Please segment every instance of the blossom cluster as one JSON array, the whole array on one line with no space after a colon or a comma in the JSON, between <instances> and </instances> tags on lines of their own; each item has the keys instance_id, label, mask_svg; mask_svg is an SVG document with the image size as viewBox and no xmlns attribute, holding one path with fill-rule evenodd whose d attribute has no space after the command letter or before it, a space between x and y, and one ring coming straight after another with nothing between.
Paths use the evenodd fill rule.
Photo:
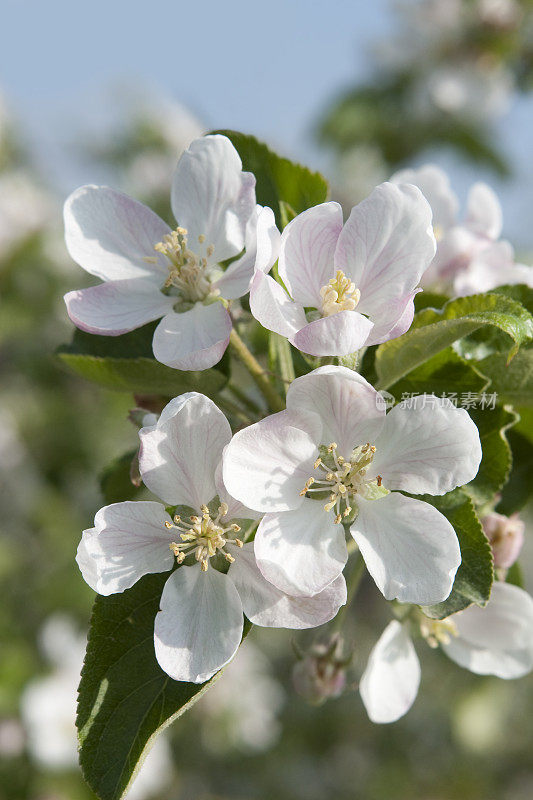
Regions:
<instances>
[{"instance_id":1,"label":"blossom cluster","mask_svg":"<svg viewBox=\"0 0 533 800\"><path fill-rule=\"evenodd\" d=\"M284 400L235 433L216 402L195 390L170 399L159 414L146 417L140 430L139 473L143 484L157 499L115 502L97 511L93 527L84 531L76 559L87 583L101 595L121 594L149 573L168 573L154 622L154 650L159 665L173 680L204 683L233 658L243 638L244 618L261 627L313 628L331 621L348 599L344 570L351 554L358 552L382 596L402 610L374 647L360 685L361 697L373 721L389 722L405 713L417 693L420 671L411 636L421 636L471 671L513 678L533 668L533 602L523 590L500 581L487 608L471 607L438 621L422 610L448 599L463 557L455 528L430 500L470 483L476 476L482 456L479 434L463 403L431 394L411 395L387 411L382 395L358 372L340 363L345 356L403 335L412 325L415 297L430 272L451 279L458 260L469 253L468 275L488 272L494 253L500 252L498 210L487 187L473 190L464 224L456 224L454 200L436 169L396 175L353 209L345 223L340 205L327 201L297 214L280 234L273 210L256 203L255 176L243 170L241 159L228 137L214 134L194 141L178 162L170 198L178 226L173 230L148 208L107 187L84 186L72 194L65 206L66 242L73 259L103 283L65 296L71 321L90 334L116 336L160 319L152 338L155 360L180 371L205 370L219 362L231 341L242 355L244 345L235 332L235 320L243 312L238 300L248 294L250 312L263 328L284 338L316 367L289 382Z\"/></svg>"}]
</instances>

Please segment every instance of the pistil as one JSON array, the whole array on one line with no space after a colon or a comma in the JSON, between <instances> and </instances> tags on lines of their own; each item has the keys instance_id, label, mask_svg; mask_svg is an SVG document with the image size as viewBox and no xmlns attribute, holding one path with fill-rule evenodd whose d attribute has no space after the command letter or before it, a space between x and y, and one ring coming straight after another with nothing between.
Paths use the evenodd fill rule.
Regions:
<instances>
[{"instance_id":1,"label":"pistil","mask_svg":"<svg viewBox=\"0 0 533 800\"><path fill-rule=\"evenodd\" d=\"M184 522L179 515L175 515L173 523L166 521L164 526L169 530L174 529L179 532L179 542L172 542L169 546L176 557L178 564L182 563L188 555L194 554L196 561L200 563L202 571L207 571L209 564L209 559L220 553L230 564L236 559L225 549L228 544L243 547L243 541L234 535L242 529L235 523L225 526L220 522L228 514L228 507L226 503L221 503L216 516L212 518L209 509L205 505L201 507L201 516L193 515L189 517L189 523Z\"/></svg>"}]
</instances>

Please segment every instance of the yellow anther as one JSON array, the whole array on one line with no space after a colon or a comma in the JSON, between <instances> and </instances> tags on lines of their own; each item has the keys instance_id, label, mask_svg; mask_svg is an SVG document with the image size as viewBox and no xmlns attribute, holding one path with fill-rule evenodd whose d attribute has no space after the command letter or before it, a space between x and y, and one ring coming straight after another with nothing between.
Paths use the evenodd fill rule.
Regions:
<instances>
[{"instance_id":1,"label":"yellow anther","mask_svg":"<svg viewBox=\"0 0 533 800\"><path fill-rule=\"evenodd\" d=\"M351 506L347 506L343 513L343 516L346 517L350 514L352 510Z\"/></svg>"},{"instance_id":2,"label":"yellow anther","mask_svg":"<svg viewBox=\"0 0 533 800\"><path fill-rule=\"evenodd\" d=\"M319 469L317 468L321 465L322 461L320 457L318 457L314 463L314 469Z\"/></svg>"},{"instance_id":3,"label":"yellow anther","mask_svg":"<svg viewBox=\"0 0 533 800\"><path fill-rule=\"evenodd\" d=\"M190 517L190 521L194 524L198 524L201 523L201 518L195 515L191 515Z\"/></svg>"},{"instance_id":4,"label":"yellow anther","mask_svg":"<svg viewBox=\"0 0 533 800\"><path fill-rule=\"evenodd\" d=\"M215 248L213 244L210 244L207 248L207 256L210 257L213 255Z\"/></svg>"},{"instance_id":5,"label":"yellow anther","mask_svg":"<svg viewBox=\"0 0 533 800\"><path fill-rule=\"evenodd\" d=\"M198 237L198 241L200 244L204 243L206 238L204 234L200 234Z\"/></svg>"},{"instance_id":6,"label":"yellow anther","mask_svg":"<svg viewBox=\"0 0 533 800\"><path fill-rule=\"evenodd\" d=\"M219 507L218 512L219 516L222 517L226 516L229 510L228 504L224 502L222 502Z\"/></svg>"},{"instance_id":7,"label":"yellow anther","mask_svg":"<svg viewBox=\"0 0 533 800\"><path fill-rule=\"evenodd\" d=\"M337 449L338 446L336 442L331 442L333 443L330 443L327 449L329 453L330 453Z\"/></svg>"},{"instance_id":8,"label":"yellow anther","mask_svg":"<svg viewBox=\"0 0 533 800\"><path fill-rule=\"evenodd\" d=\"M180 552L176 554L178 564L182 564L185 559L185 554L182 552Z\"/></svg>"},{"instance_id":9,"label":"yellow anther","mask_svg":"<svg viewBox=\"0 0 533 800\"><path fill-rule=\"evenodd\" d=\"M340 514L339 514L335 517L334 521L336 525L337 524L341 523L342 519L342 515Z\"/></svg>"},{"instance_id":10,"label":"yellow anther","mask_svg":"<svg viewBox=\"0 0 533 800\"><path fill-rule=\"evenodd\" d=\"M164 524L167 529L172 529L173 527L172 523L167 520L166 520Z\"/></svg>"},{"instance_id":11,"label":"yellow anther","mask_svg":"<svg viewBox=\"0 0 533 800\"><path fill-rule=\"evenodd\" d=\"M360 299L360 292L352 281L346 277L342 270L337 270L335 278L332 278L326 285L321 288L320 293L322 301L322 306L321 311L324 316L329 316L341 311L350 310L354 310Z\"/></svg>"},{"instance_id":12,"label":"yellow anther","mask_svg":"<svg viewBox=\"0 0 533 800\"><path fill-rule=\"evenodd\" d=\"M238 524L234 523L232 523L230 527L232 531L236 532L240 532L241 528Z\"/></svg>"},{"instance_id":13,"label":"yellow anther","mask_svg":"<svg viewBox=\"0 0 533 800\"><path fill-rule=\"evenodd\" d=\"M203 559L201 562L201 569L204 573L205 572L208 570L208 561L207 559Z\"/></svg>"},{"instance_id":14,"label":"yellow anther","mask_svg":"<svg viewBox=\"0 0 533 800\"><path fill-rule=\"evenodd\" d=\"M181 518L178 514L174 515L174 522L177 526L181 521Z\"/></svg>"},{"instance_id":15,"label":"yellow anther","mask_svg":"<svg viewBox=\"0 0 533 800\"><path fill-rule=\"evenodd\" d=\"M345 485L343 484L339 484L338 486L338 490L341 495L345 495L347 493L347 489Z\"/></svg>"},{"instance_id":16,"label":"yellow anther","mask_svg":"<svg viewBox=\"0 0 533 800\"><path fill-rule=\"evenodd\" d=\"M235 560L235 558L228 553L225 553L224 555L226 560L230 563L233 563Z\"/></svg>"},{"instance_id":17,"label":"yellow anther","mask_svg":"<svg viewBox=\"0 0 533 800\"><path fill-rule=\"evenodd\" d=\"M235 544L240 548L242 548L244 545L243 541L241 539L237 538L234 541Z\"/></svg>"},{"instance_id":18,"label":"yellow anther","mask_svg":"<svg viewBox=\"0 0 533 800\"><path fill-rule=\"evenodd\" d=\"M336 502L336 500L334 500L329 502L324 505L324 510L327 512L331 511L331 509L335 506Z\"/></svg>"}]
</instances>

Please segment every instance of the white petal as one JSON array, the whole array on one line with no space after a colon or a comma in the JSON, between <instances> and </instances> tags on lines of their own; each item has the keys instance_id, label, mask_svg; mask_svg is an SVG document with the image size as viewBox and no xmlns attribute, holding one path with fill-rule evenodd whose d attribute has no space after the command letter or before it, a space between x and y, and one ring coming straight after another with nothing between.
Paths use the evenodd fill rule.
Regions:
<instances>
[{"instance_id":1,"label":"white petal","mask_svg":"<svg viewBox=\"0 0 533 800\"><path fill-rule=\"evenodd\" d=\"M168 273L166 259L153 248L170 231L169 226L147 207L127 196L108 187L87 185L80 188L70 195L64 206L65 236L67 248L72 258L88 272L106 281L133 278L148 278L162 285ZM155 264L146 261L146 257L157 260Z\"/></svg>"},{"instance_id":2,"label":"white petal","mask_svg":"<svg viewBox=\"0 0 533 800\"><path fill-rule=\"evenodd\" d=\"M231 428L225 416L209 398L197 393L188 393L171 401L165 408L156 426L141 429L139 433L141 444L139 456L139 467L144 482L148 488L167 503L173 505L188 505L199 511L202 504L208 504L216 494L215 473L222 456L223 449L231 439Z\"/></svg>"},{"instance_id":3,"label":"white petal","mask_svg":"<svg viewBox=\"0 0 533 800\"><path fill-rule=\"evenodd\" d=\"M196 139L180 157L173 179L171 198L172 209L178 224L188 230L188 246L194 251L199 236L205 236L206 243L214 246L214 259L219 262L238 255L244 247L246 226L256 207L255 192L255 177L250 173L242 171L242 162L236 150L228 138L221 135L213 135Z\"/></svg>"},{"instance_id":4,"label":"white petal","mask_svg":"<svg viewBox=\"0 0 533 800\"><path fill-rule=\"evenodd\" d=\"M291 339L299 330L307 325L305 314L302 306L292 301L283 288L271 277L257 271L252 281L250 289L250 308L253 315L260 323L265 328Z\"/></svg>"},{"instance_id":5,"label":"white petal","mask_svg":"<svg viewBox=\"0 0 533 800\"><path fill-rule=\"evenodd\" d=\"M421 289L417 289L409 294L403 296L399 299L387 300L380 308L374 309L373 316L375 323L366 342L366 346L382 343L399 336L406 332L410 327L412 323L414 315L414 298Z\"/></svg>"},{"instance_id":6,"label":"white petal","mask_svg":"<svg viewBox=\"0 0 533 800\"><path fill-rule=\"evenodd\" d=\"M98 594L107 595L121 592L129 588L146 574L163 572L172 569L174 557L169 548L172 538L165 526L165 521L171 521L161 503L146 501L128 501L109 505L99 510L95 518L95 528L84 532L78 551L76 559L85 580Z\"/></svg>"},{"instance_id":7,"label":"white petal","mask_svg":"<svg viewBox=\"0 0 533 800\"><path fill-rule=\"evenodd\" d=\"M172 308L173 303L172 298L166 296L151 282L137 278L116 281L110 281L87 289L69 292L64 298L70 319L77 327L90 333L116 336L135 329L168 313Z\"/></svg>"},{"instance_id":8,"label":"white petal","mask_svg":"<svg viewBox=\"0 0 533 800\"><path fill-rule=\"evenodd\" d=\"M480 182L473 185L469 192L467 202L467 212L465 222L466 225L477 234L482 235L494 240L500 236L502 228L502 211L498 198L492 189L486 184Z\"/></svg>"},{"instance_id":9,"label":"white petal","mask_svg":"<svg viewBox=\"0 0 533 800\"><path fill-rule=\"evenodd\" d=\"M448 520L430 504L394 493L373 501L362 501L358 498L359 514L351 528L351 532L360 549L368 570L386 599L425 605L435 604L447 598L452 588L455 575L461 561L460 549L456 533Z\"/></svg>"},{"instance_id":10,"label":"white petal","mask_svg":"<svg viewBox=\"0 0 533 800\"><path fill-rule=\"evenodd\" d=\"M349 355L364 346L373 328L373 323L363 315L355 311L346 310L314 321L307 324L291 337L291 343L301 351L319 357L335 355L340 356Z\"/></svg>"},{"instance_id":11,"label":"white petal","mask_svg":"<svg viewBox=\"0 0 533 800\"><path fill-rule=\"evenodd\" d=\"M246 505L258 511L269 512L285 511L297 508L302 504L301 490L313 471L313 465L318 453L317 443L320 442L322 428L319 417L315 414L303 411L286 410L270 416L236 433L223 454L223 477L225 486L231 495Z\"/></svg>"},{"instance_id":12,"label":"white petal","mask_svg":"<svg viewBox=\"0 0 533 800\"><path fill-rule=\"evenodd\" d=\"M220 278L212 284L212 289L219 289L223 298L228 299L234 299L242 296L250 290L250 283L255 269L265 273L269 271L278 257L280 241L280 235L275 223L273 211L267 207L257 206L256 215L251 217L246 229L245 254L232 263Z\"/></svg>"},{"instance_id":13,"label":"white petal","mask_svg":"<svg viewBox=\"0 0 533 800\"><path fill-rule=\"evenodd\" d=\"M321 444L328 445L334 441L338 444L340 454L348 459L353 448L368 441L373 442L382 428L385 416L381 395L358 373L345 367L333 366L323 366L306 375L296 379L290 386L287 393L287 407L292 410L314 411L320 416L323 427Z\"/></svg>"},{"instance_id":14,"label":"white petal","mask_svg":"<svg viewBox=\"0 0 533 800\"><path fill-rule=\"evenodd\" d=\"M163 318L154 332L153 349L155 358L165 365L181 370L202 370L210 368L220 361L228 345L232 326L231 319L225 307L219 301L208 305L197 303L188 311L181 313L171 312Z\"/></svg>"},{"instance_id":15,"label":"white petal","mask_svg":"<svg viewBox=\"0 0 533 800\"><path fill-rule=\"evenodd\" d=\"M320 593L310 597L294 597L280 591L263 577L256 564L253 543L249 543L241 550L235 553L236 560L230 567L228 575L235 584L241 598L245 615L254 624L265 627L279 627L295 629L302 629L320 626L335 617L340 607L346 603L346 584L342 574Z\"/></svg>"},{"instance_id":16,"label":"white petal","mask_svg":"<svg viewBox=\"0 0 533 800\"><path fill-rule=\"evenodd\" d=\"M405 169L397 172L391 177L391 182L398 184L407 183L417 186L428 201L431 207L433 215L433 227L438 230L444 231L453 225L457 217L459 206L459 200L451 188L450 182L446 173L436 165L429 164L417 169Z\"/></svg>"},{"instance_id":17,"label":"white petal","mask_svg":"<svg viewBox=\"0 0 533 800\"><path fill-rule=\"evenodd\" d=\"M228 577L211 567L204 573L197 565L178 568L167 580L161 596L160 609L155 618L154 641L156 658L162 669L174 680L201 683L209 679L233 657L239 646L242 637L243 625L242 605L237 591L233 583Z\"/></svg>"},{"instance_id":18,"label":"white petal","mask_svg":"<svg viewBox=\"0 0 533 800\"><path fill-rule=\"evenodd\" d=\"M295 596L313 596L320 592L341 574L348 558L343 525L335 525L333 514L325 511L322 502L306 498L297 510L265 515L259 525L254 542L257 564L264 577L282 591Z\"/></svg>"},{"instance_id":19,"label":"white petal","mask_svg":"<svg viewBox=\"0 0 533 800\"><path fill-rule=\"evenodd\" d=\"M524 590L510 584L497 581L493 584L490 601L484 609L474 605L451 617L457 628L458 636L451 638L449 643L442 646L448 656L458 664L478 674L489 674L508 679L521 677L533 669L533 599Z\"/></svg>"},{"instance_id":20,"label":"white petal","mask_svg":"<svg viewBox=\"0 0 533 800\"><path fill-rule=\"evenodd\" d=\"M432 220L431 208L419 189L411 185L397 185L385 183L377 187L368 198L353 209L340 235L335 256L336 267L345 271L362 293L357 310L373 319L387 302L398 300L410 294L418 286L422 274L432 261L436 246L431 224Z\"/></svg>"},{"instance_id":21,"label":"white petal","mask_svg":"<svg viewBox=\"0 0 533 800\"><path fill-rule=\"evenodd\" d=\"M223 519L226 520L240 519L245 520L257 520L261 519L262 513L249 508L229 494L224 484L223 479L222 460L216 468L215 477L215 484L220 501L226 503L228 507L228 512Z\"/></svg>"},{"instance_id":22,"label":"white petal","mask_svg":"<svg viewBox=\"0 0 533 800\"><path fill-rule=\"evenodd\" d=\"M474 257L467 267L456 274L453 284L454 292L459 296L463 296L488 291L500 285L522 283L533 286L533 268L515 264L514 259L514 249L510 243L504 240L486 247Z\"/></svg>"},{"instance_id":23,"label":"white petal","mask_svg":"<svg viewBox=\"0 0 533 800\"><path fill-rule=\"evenodd\" d=\"M415 494L441 495L472 480L477 473L482 454L478 430L465 409L457 408L448 398L438 398L432 395L421 395L403 402L392 408L385 418L385 423L378 438L374 443L377 449L374 460L367 474L369 478L381 475L385 486L390 489L398 489Z\"/></svg>"},{"instance_id":24,"label":"white petal","mask_svg":"<svg viewBox=\"0 0 533 800\"><path fill-rule=\"evenodd\" d=\"M405 629L398 621L394 620L386 628L371 652L368 663L360 682L359 690L370 720L375 723L392 723L399 719L409 710L417 696L421 675L420 664L411 639Z\"/></svg>"},{"instance_id":25,"label":"white petal","mask_svg":"<svg viewBox=\"0 0 533 800\"><path fill-rule=\"evenodd\" d=\"M318 308L321 302L320 290L335 275L334 260L334 251L343 226L342 208L337 202L327 202L308 209L300 214L287 225L282 234L278 266L280 276L293 299L302 305Z\"/></svg>"}]
</instances>

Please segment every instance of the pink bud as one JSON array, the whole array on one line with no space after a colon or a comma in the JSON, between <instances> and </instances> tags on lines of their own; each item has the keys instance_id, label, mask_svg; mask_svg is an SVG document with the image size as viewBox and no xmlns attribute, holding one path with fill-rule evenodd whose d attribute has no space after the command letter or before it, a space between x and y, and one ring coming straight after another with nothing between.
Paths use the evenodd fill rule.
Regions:
<instances>
[{"instance_id":1,"label":"pink bud","mask_svg":"<svg viewBox=\"0 0 533 800\"><path fill-rule=\"evenodd\" d=\"M482 519L483 529L491 545L494 558L494 564L496 568L503 568L507 569L512 566L518 557L523 546L525 525L517 513L507 517L492 511Z\"/></svg>"},{"instance_id":2,"label":"pink bud","mask_svg":"<svg viewBox=\"0 0 533 800\"><path fill-rule=\"evenodd\" d=\"M343 692L346 684L346 669L352 657L342 657L343 642L339 634L334 634L329 640L315 643L311 646L306 654L302 654L300 659L293 668L293 683L295 690L311 704L318 705L329 699L337 697Z\"/></svg>"}]
</instances>

